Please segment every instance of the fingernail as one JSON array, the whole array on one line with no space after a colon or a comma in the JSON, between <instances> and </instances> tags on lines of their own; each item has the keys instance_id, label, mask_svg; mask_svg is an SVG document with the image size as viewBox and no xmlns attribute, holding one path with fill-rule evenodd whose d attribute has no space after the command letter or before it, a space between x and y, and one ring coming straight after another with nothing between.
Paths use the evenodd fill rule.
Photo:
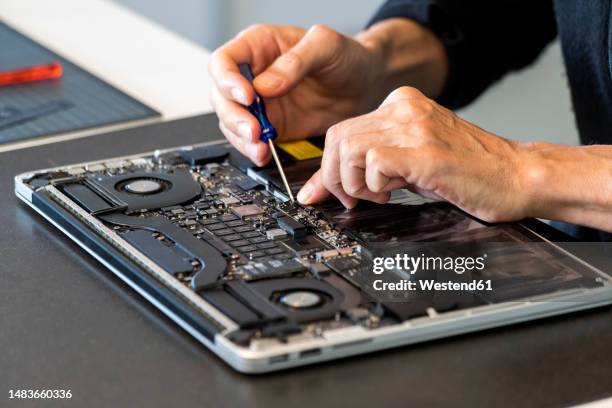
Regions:
<instances>
[{"instance_id":1,"label":"fingernail","mask_svg":"<svg viewBox=\"0 0 612 408\"><path fill-rule=\"evenodd\" d=\"M351 210L351 209L355 208L356 204L357 203L350 202L346 202L348 203L343 203L343 204L347 210Z\"/></svg>"},{"instance_id":2,"label":"fingernail","mask_svg":"<svg viewBox=\"0 0 612 408\"><path fill-rule=\"evenodd\" d=\"M233 89L232 87L230 92L234 100L244 105L248 104L245 92L242 89L234 87Z\"/></svg>"},{"instance_id":3,"label":"fingernail","mask_svg":"<svg viewBox=\"0 0 612 408\"><path fill-rule=\"evenodd\" d=\"M309 204L309 200L313 190L312 186L308 183L307 184L303 186L301 190L298 192L297 199L301 204Z\"/></svg>"},{"instance_id":4,"label":"fingernail","mask_svg":"<svg viewBox=\"0 0 612 408\"><path fill-rule=\"evenodd\" d=\"M252 133L251 128L248 123L243 122L238 124L238 132L239 136L246 140L250 142L252 139Z\"/></svg>"},{"instance_id":5,"label":"fingernail","mask_svg":"<svg viewBox=\"0 0 612 408\"><path fill-rule=\"evenodd\" d=\"M265 74L264 74L257 78L258 85L263 86L267 88L277 88L282 84L283 80L278 76L274 74L269 73Z\"/></svg>"}]
</instances>

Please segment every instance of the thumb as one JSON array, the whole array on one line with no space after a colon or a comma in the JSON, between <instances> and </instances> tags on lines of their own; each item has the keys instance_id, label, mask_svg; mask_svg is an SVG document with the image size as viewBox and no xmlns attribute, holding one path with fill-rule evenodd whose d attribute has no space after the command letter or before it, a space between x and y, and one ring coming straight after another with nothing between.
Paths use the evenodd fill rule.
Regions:
<instances>
[{"instance_id":1,"label":"thumb","mask_svg":"<svg viewBox=\"0 0 612 408\"><path fill-rule=\"evenodd\" d=\"M321 178L321 170L318 170L298 192L297 199L301 204L308 205L316 203L323 201L328 198L331 194L323 185Z\"/></svg>"},{"instance_id":2,"label":"thumb","mask_svg":"<svg viewBox=\"0 0 612 408\"><path fill-rule=\"evenodd\" d=\"M279 97L289 92L303 80L310 72L318 70L331 62L342 46L343 42L343 36L332 29L319 25L315 25L307 31L297 44L276 59L266 70L256 77L254 84L255 89L264 97Z\"/></svg>"}]
</instances>

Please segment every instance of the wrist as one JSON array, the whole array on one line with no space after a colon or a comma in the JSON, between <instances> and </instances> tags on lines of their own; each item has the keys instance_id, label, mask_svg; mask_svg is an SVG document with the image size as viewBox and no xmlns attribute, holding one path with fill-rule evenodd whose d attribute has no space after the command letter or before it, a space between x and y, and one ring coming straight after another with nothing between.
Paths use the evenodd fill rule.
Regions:
<instances>
[{"instance_id":1,"label":"wrist","mask_svg":"<svg viewBox=\"0 0 612 408\"><path fill-rule=\"evenodd\" d=\"M564 146L545 143L527 143L521 145L522 155L522 167L521 178L528 201L526 216L531 217L558 220L608 230L612 228L611 216L612 208L612 182L609 177L612 172L612 151L606 146Z\"/></svg>"},{"instance_id":2,"label":"wrist","mask_svg":"<svg viewBox=\"0 0 612 408\"><path fill-rule=\"evenodd\" d=\"M517 146L519 167L518 174L520 189L515 193L523 196L525 201L524 217L541 218L549 218L545 215L547 207L549 209L553 204L550 202L551 198L548 193L553 181L551 175L554 173L551 168L551 163L531 144L519 143Z\"/></svg>"},{"instance_id":3,"label":"wrist","mask_svg":"<svg viewBox=\"0 0 612 408\"><path fill-rule=\"evenodd\" d=\"M448 73L448 63L445 49L442 43L433 32L415 21L404 18L391 18L375 24L365 31L358 34L356 38L370 53L378 67L379 75L379 87L384 93L383 98L393 90L402 86L411 86L417 88L430 98L434 99L442 93Z\"/></svg>"},{"instance_id":4,"label":"wrist","mask_svg":"<svg viewBox=\"0 0 612 408\"><path fill-rule=\"evenodd\" d=\"M376 109L389 92L386 83L388 78L386 77L387 71L386 67L387 63L387 36L383 30L373 30L371 29L361 32L354 37L366 53L367 57L366 59L365 70L368 74L367 76L368 80L363 84L364 94L364 98L363 108L361 113L366 113Z\"/></svg>"}]
</instances>

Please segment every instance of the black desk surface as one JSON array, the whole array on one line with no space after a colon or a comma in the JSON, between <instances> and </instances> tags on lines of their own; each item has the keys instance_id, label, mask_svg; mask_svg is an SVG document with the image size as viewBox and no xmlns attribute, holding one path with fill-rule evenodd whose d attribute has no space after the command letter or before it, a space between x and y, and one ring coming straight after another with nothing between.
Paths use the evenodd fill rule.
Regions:
<instances>
[{"instance_id":1,"label":"black desk surface","mask_svg":"<svg viewBox=\"0 0 612 408\"><path fill-rule=\"evenodd\" d=\"M215 118L208 116L12 152L0 156L0 406L7 406L9 389L72 389L73 400L56 401L57 405L97 407L122 406L171 407L185 406L322 407L329 406L376 407L388 403L397 406L562 406L612 396L612 311L610 307L477 333L262 376L249 376L237 373L192 338L13 195L13 175L29 170L135 153L219 138Z\"/></svg>"}]
</instances>

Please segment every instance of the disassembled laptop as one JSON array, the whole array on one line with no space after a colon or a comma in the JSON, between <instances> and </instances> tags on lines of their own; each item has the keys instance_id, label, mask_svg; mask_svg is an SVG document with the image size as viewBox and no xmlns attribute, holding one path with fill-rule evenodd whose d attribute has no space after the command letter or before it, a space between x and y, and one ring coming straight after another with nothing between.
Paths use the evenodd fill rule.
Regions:
<instances>
[{"instance_id":1,"label":"disassembled laptop","mask_svg":"<svg viewBox=\"0 0 612 408\"><path fill-rule=\"evenodd\" d=\"M426 202L408 194L400 194L388 205L366 205L351 212L332 202L316 208L288 202L274 169L258 168L228 146L220 142L32 172L15 177L17 195L233 367L243 372L264 372L346 356L611 303L610 278L521 225L488 226L447 204ZM495 295L475 292L457 302L437 302L435 297L401 302L383 302L372 298L363 289L357 275L371 249L385 243L452 241L459 239L546 243L547 249L539 251L527 248L507 255L497 263L490 258L487 272L498 289ZM311 173L304 169L317 167L317 159L299 160L287 156L289 177L299 174L302 180Z\"/></svg>"}]
</instances>

